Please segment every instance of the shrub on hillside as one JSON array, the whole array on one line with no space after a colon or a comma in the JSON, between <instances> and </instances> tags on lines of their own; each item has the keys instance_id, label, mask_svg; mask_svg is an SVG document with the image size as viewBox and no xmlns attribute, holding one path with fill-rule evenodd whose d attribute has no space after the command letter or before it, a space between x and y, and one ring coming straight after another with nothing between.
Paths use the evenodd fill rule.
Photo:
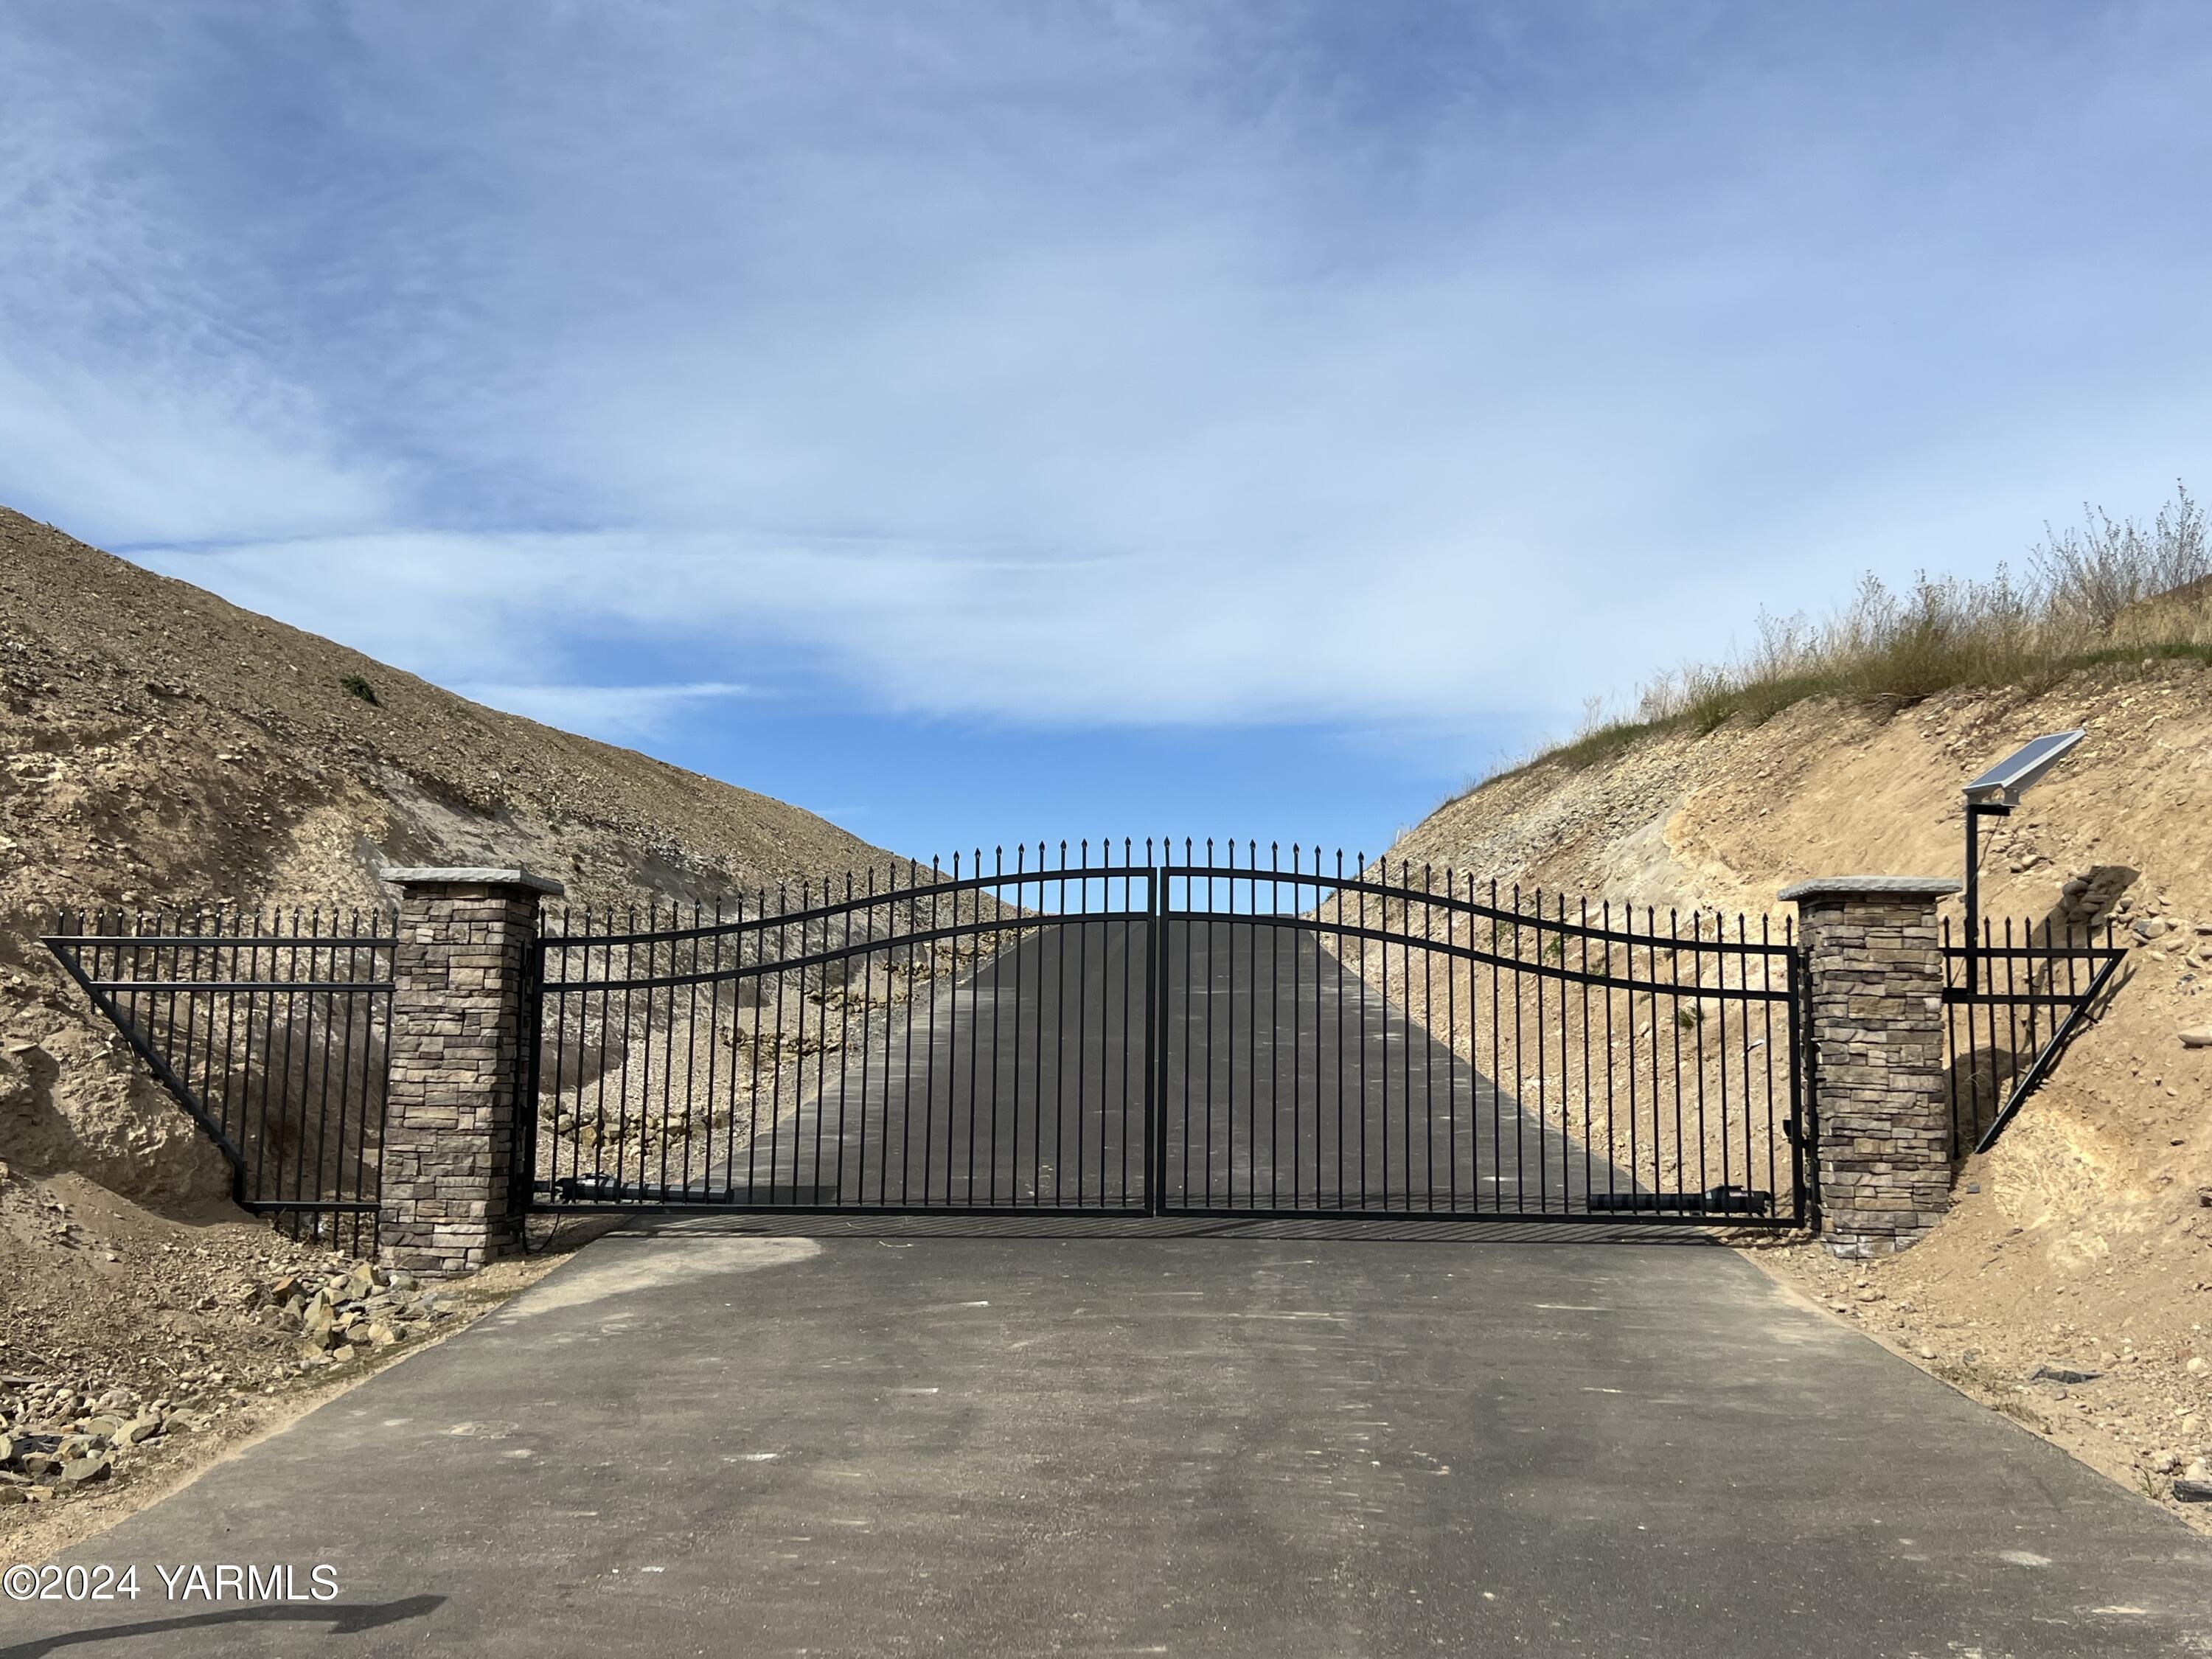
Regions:
<instances>
[{"instance_id":1,"label":"shrub on hillside","mask_svg":"<svg viewBox=\"0 0 2212 1659\"><path fill-rule=\"evenodd\" d=\"M1589 764L1651 731L1685 726L1706 732L1735 717L1761 720L1808 696L1828 695L1908 704L1956 685L2045 684L2072 668L2099 661L2185 655L2212 662L2212 553L2203 510L2181 486L2149 526L2088 509L2083 527L2052 533L2031 550L2025 577L2002 567L1987 581L1923 574L1902 593L1869 574L1850 602L1822 621L1761 614L1755 644L1729 662L1686 666L1642 688L1636 720L1607 722L1592 709L1577 737L1539 757Z\"/></svg>"}]
</instances>

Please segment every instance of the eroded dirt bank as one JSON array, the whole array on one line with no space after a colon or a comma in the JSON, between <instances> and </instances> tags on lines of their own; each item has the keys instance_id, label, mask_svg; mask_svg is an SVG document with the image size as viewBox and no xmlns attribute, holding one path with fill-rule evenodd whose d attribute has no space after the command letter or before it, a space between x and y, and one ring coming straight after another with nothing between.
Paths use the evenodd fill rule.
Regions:
<instances>
[{"instance_id":1,"label":"eroded dirt bank","mask_svg":"<svg viewBox=\"0 0 2212 1659\"><path fill-rule=\"evenodd\" d=\"M1951 1219L1920 1248L1886 1263L1838 1265L1813 1247L1761 1249L1758 1258L1828 1308L2160 1501L2212 1456L2212 1048L2185 1048L2180 1036L2212 1020L2212 672L2186 661L2081 672L2039 695L1951 693L1896 713L1803 702L1760 726L1655 736L1583 770L1539 763L1445 805L1401 838L1390 856L1556 890L1672 908L1785 915L1776 890L1802 877L1853 873L1957 876L1963 860L1960 783L2035 733L2083 726L2090 738L1994 836L1982 866L1985 914L2034 921L2078 915L2084 878L2133 949L2124 984L1990 1154L1961 1164ZM2045 1369L2100 1373L2083 1383L2035 1378Z\"/></svg>"},{"instance_id":2,"label":"eroded dirt bank","mask_svg":"<svg viewBox=\"0 0 2212 1659\"><path fill-rule=\"evenodd\" d=\"M272 1287L351 1270L325 1250L288 1241L231 1207L226 1162L63 975L38 941L60 906L165 913L390 906L396 896L380 872L409 864L521 864L564 881L572 903L715 903L764 884L883 867L890 856L799 807L475 704L338 645L245 611L0 508L0 1526L68 1528L62 1510L111 1516L331 1382L420 1344L493 1291L464 1286L447 1312L420 1322L375 1310L395 1341L311 1346ZM66 1490L52 1477L54 1461L79 1466Z\"/></svg>"}]
</instances>

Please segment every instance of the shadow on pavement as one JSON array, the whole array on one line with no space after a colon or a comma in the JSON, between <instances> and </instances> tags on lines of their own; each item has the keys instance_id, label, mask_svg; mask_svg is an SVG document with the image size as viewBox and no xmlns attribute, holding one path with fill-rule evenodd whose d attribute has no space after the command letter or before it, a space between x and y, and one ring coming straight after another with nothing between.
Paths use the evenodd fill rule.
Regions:
<instances>
[{"instance_id":1,"label":"shadow on pavement","mask_svg":"<svg viewBox=\"0 0 2212 1659\"><path fill-rule=\"evenodd\" d=\"M293 1623L328 1626L327 1634L355 1633L425 1616L443 1604L447 1597L426 1594L383 1604L347 1605L335 1603L258 1605L175 1618L107 1626L37 1638L0 1649L0 1659L29 1659L96 1644L127 1642L222 1626L269 1623Z\"/></svg>"},{"instance_id":2,"label":"shadow on pavement","mask_svg":"<svg viewBox=\"0 0 2212 1659\"><path fill-rule=\"evenodd\" d=\"M1583 1245L1597 1242L1629 1247L1716 1245L1721 1242L1710 1230L1692 1226L1617 1225L1577 1220L1540 1223L1420 1217L1334 1218L1035 1215L947 1216L749 1212L716 1214L641 1214L623 1219L615 1236L639 1237L729 1236L878 1238L1021 1238L1233 1239Z\"/></svg>"}]
</instances>

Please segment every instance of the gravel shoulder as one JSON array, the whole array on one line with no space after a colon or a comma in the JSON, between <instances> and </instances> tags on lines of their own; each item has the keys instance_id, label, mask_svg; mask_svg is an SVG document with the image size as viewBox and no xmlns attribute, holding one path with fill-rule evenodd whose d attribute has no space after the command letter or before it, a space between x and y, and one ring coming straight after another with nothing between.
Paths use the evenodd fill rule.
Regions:
<instances>
[{"instance_id":1,"label":"gravel shoulder","mask_svg":"<svg viewBox=\"0 0 2212 1659\"><path fill-rule=\"evenodd\" d=\"M394 1364L443 1341L557 1266L606 1224L572 1224L532 1255L501 1262L465 1279L417 1286L350 1259L309 1249L235 1212L186 1222L154 1215L76 1175L33 1182L0 1176L0 1304L9 1310L0 1350L0 1555L36 1560L88 1538L187 1485L203 1472Z\"/></svg>"},{"instance_id":2,"label":"gravel shoulder","mask_svg":"<svg viewBox=\"0 0 2212 1659\"><path fill-rule=\"evenodd\" d=\"M2202 1534L2212 1536L2212 1472L2205 1460L2203 1370L2189 1369L2200 1344L2186 1340L2166 1345L2124 1338L2114 1350L2063 1330L2035 1332L1986 1309L1976 1316L1930 1272L1911 1273L1911 1255L1884 1263L1838 1261L1813 1241L1766 1241L1750 1243L1744 1251L1758 1266L1820 1310L1976 1401L1997 1412Z\"/></svg>"}]
</instances>

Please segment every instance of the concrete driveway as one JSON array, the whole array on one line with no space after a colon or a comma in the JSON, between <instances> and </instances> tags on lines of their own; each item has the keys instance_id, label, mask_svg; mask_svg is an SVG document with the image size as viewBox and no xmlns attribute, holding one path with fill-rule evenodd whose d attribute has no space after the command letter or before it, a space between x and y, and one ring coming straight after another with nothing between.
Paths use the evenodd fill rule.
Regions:
<instances>
[{"instance_id":1,"label":"concrete driveway","mask_svg":"<svg viewBox=\"0 0 2212 1659\"><path fill-rule=\"evenodd\" d=\"M2212 1547L2166 1516L1799 1303L1721 1249L1494 1230L1449 1238L1348 1237L1365 1224L1152 1224L1152 1236L994 1236L948 1219L891 1237L768 1237L733 1222L608 1237L478 1327L379 1376L68 1558L140 1565L140 1600L95 1607L0 1603L0 1656L45 1655L2118 1655L2212 1651ZM246 1564L333 1569L337 1599L257 1609L164 1601L155 1565Z\"/></svg>"}]
</instances>

